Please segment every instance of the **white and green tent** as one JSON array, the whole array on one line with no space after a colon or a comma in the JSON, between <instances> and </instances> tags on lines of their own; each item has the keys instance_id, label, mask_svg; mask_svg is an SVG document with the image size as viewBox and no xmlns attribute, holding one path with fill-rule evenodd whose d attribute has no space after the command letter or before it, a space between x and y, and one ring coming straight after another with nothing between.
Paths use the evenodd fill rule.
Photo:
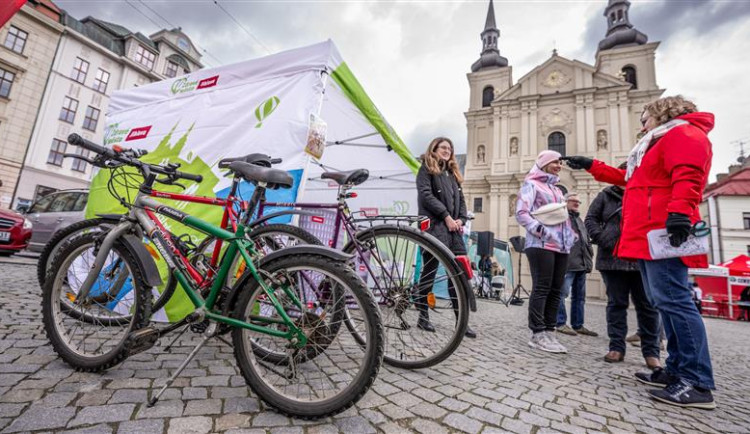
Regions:
<instances>
[{"instance_id":1,"label":"white and green tent","mask_svg":"<svg viewBox=\"0 0 750 434\"><path fill-rule=\"evenodd\" d=\"M416 214L416 193L414 182L419 163L381 114L341 57L333 42L329 41L231 65L197 71L184 76L114 93L107 115L106 144L149 150L143 160L156 163L180 163L183 171L203 174L202 184L188 184L187 193L209 196L225 196L231 183L218 168L219 159L260 152L284 159L279 167L290 172L296 181L294 189L271 191L268 200L290 202L297 200L331 202L335 200L335 189L318 177L323 170L349 170L367 167L372 178L358 189L360 196L350 204L355 209L376 207L381 214ZM108 171L102 170L93 178L87 210L87 217L100 213L123 212L123 208L107 191ZM312 116L327 123L327 146L320 161L313 160L304 152ZM217 224L221 215L221 208L173 201L170 205ZM177 296L160 315L163 319L176 320L189 310L189 302ZM172 220L163 221L175 233L192 233ZM175 186L163 190L180 191Z\"/></svg>"}]
</instances>

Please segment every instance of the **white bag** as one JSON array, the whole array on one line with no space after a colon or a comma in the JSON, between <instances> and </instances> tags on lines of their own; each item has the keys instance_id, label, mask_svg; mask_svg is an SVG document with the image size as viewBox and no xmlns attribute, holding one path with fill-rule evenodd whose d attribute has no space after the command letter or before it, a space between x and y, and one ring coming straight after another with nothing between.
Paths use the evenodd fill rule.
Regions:
<instances>
[{"instance_id":1,"label":"white bag","mask_svg":"<svg viewBox=\"0 0 750 434\"><path fill-rule=\"evenodd\" d=\"M569 217L566 203L551 203L542 206L531 213L534 218L545 226L556 225L564 222L569 219Z\"/></svg>"},{"instance_id":2,"label":"white bag","mask_svg":"<svg viewBox=\"0 0 750 434\"><path fill-rule=\"evenodd\" d=\"M697 237L690 235L685 242L678 247L674 247L670 244L669 237L666 229L656 229L648 232L647 236L650 254L653 260L707 254L709 250L708 236Z\"/></svg>"}]
</instances>

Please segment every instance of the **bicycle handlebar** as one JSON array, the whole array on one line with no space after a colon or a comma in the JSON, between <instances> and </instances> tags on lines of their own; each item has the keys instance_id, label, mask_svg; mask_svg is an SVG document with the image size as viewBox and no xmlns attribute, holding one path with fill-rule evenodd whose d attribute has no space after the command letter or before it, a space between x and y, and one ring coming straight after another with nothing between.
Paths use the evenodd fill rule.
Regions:
<instances>
[{"instance_id":1,"label":"bicycle handlebar","mask_svg":"<svg viewBox=\"0 0 750 434\"><path fill-rule=\"evenodd\" d=\"M65 157L69 157L78 158L96 166L108 168L107 160L111 160L136 167L141 170L144 176L152 172L164 175L173 180L180 179L191 180L200 183L203 179L202 175L187 173L175 170L180 165L170 165L164 166L151 164L140 161L137 157L145 155L145 151L141 152L129 150L130 149L117 150L104 147L87 140L75 133L68 135L68 142L73 145L81 147L101 156L92 160L80 155L72 154L64 154ZM162 183L169 183L161 180Z\"/></svg>"}]
</instances>

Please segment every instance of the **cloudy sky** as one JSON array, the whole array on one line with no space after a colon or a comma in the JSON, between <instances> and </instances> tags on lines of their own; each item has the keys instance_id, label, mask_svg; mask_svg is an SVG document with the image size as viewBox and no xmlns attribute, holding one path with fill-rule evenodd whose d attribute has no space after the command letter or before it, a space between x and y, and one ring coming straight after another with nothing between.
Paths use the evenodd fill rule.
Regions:
<instances>
[{"instance_id":1,"label":"cloudy sky","mask_svg":"<svg viewBox=\"0 0 750 434\"><path fill-rule=\"evenodd\" d=\"M479 34L483 29L489 1L316 1L190 0L54 0L78 20L91 15L149 35L162 28L180 27L205 53L203 60L207 67L233 63L332 38L344 58L387 119L415 153L422 153L430 138L442 134L453 138L460 153L466 148L465 111L468 107L468 86L466 74L482 49ZM700 109L716 113L716 127L710 136L714 145L714 174L724 170L738 155L740 148L734 141L747 139L746 155L750 150L750 0L631 0L630 21L653 41L662 41L657 51L657 83L669 94L680 93L695 100ZM593 64L597 43L605 35L604 1L537 0L495 1L496 20L501 32L499 43L501 54L510 60L514 81L547 59L555 47L561 56Z\"/></svg>"}]
</instances>

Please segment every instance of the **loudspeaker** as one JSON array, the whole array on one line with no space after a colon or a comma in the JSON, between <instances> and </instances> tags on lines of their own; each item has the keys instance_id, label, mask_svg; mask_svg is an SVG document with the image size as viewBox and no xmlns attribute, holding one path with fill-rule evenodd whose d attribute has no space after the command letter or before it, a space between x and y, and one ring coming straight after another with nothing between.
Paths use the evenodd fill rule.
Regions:
<instances>
[{"instance_id":1,"label":"loudspeaker","mask_svg":"<svg viewBox=\"0 0 750 434\"><path fill-rule=\"evenodd\" d=\"M525 248L525 238L522 236L515 236L510 238L510 241L512 246L514 250L522 254Z\"/></svg>"},{"instance_id":2,"label":"loudspeaker","mask_svg":"<svg viewBox=\"0 0 750 434\"><path fill-rule=\"evenodd\" d=\"M477 235L478 244L477 245L477 253L480 257L494 254L494 233L490 231L486 231L482 232L478 232Z\"/></svg>"}]
</instances>

